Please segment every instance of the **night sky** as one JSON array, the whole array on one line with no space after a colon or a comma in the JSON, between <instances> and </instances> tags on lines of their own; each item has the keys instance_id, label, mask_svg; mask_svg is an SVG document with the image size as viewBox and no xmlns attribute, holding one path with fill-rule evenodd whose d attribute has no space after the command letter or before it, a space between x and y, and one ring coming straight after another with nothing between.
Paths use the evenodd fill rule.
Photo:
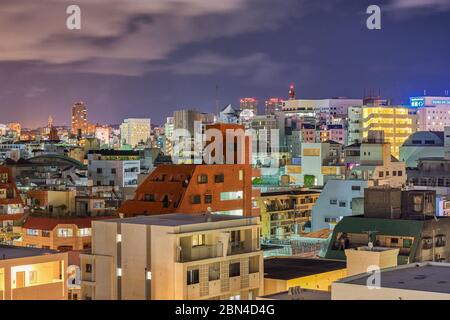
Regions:
<instances>
[{"instance_id":1,"label":"night sky","mask_svg":"<svg viewBox=\"0 0 450 320\"><path fill-rule=\"evenodd\" d=\"M298 98L327 98L337 96L361 98L365 89L373 88L398 103L406 102L409 96L427 94L441 95L450 88L450 0L389 0L379 1L351 0L87 0L71 1L55 0L0 0L0 123L19 121L25 126L44 126L50 114L57 124L70 124L70 107L75 100L87 103L89 122L118 124L126 117L150 117L155 124L161 124L175 109L192 108L207 112L215 112L216 84L221 107L229 103L237 106L240 97L257 97L262 102L270 96L286 98L289 84L295 83ZM380 5L382 12L382 30L367 30L365 9L372 4ZM82 30L66 29L66 6L77 3L81 8Z\"/></svg>"}]
</instances>

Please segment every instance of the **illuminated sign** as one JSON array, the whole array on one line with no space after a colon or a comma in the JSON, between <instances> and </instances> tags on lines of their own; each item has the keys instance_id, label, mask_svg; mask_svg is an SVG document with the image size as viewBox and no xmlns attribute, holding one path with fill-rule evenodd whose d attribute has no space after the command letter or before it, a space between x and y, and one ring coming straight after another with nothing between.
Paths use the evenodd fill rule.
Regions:
<instances>
[{"instance_id":1,"label":"illuminated sign","mask_svg":"<svg viewBox=\"0 0 450 320\"><path fill-rule=\"evenodd\" d=\"M448 100L444 100L441 99L437 100L432 100L432 104L435 105L443 105L447 104L450 105L450 99Z\"/></svg>"},{"instance_id":2,"label":"illuminated sign","mask_svg":"<svg viewBox=\"0 0 450 320\"><path fill-rule=\"evenodd\" d=\"M410 106L413 107L421 107L425 106L425 99L422 97L411 97L410 100Z\"/></svg>"}]
</instances>

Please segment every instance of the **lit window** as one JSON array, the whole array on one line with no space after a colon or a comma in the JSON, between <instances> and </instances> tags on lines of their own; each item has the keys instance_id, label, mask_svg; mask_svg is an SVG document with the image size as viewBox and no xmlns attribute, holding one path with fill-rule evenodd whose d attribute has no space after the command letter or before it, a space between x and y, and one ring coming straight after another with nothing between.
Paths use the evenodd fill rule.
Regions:
<instances>
[{"instance_id":1,"label":"lit window","mask_svg":"<svg viewBox=\"0 0 450 320\"><path fill-rule=\"evenodd\" d=\"M78 234L81 237L91 236L91 228L81 228L83 229L79 229Z\"/></svg>"},{"instance_id":2,"label":"lit window","mask_svg":"<svg viewBox=\"0 0 450 320\"><path fill-rule=\"evenodd\" d=\"M121 234L117 234L116 236L116 240L118 243L122 241L122 235Z\"/></svg>"},{"instance_id":3,"label":"lit window","mask_svg":"<svg viewBox=\"0 0 450 320\"><path fill-rule=\"evenodd\" d=\"M221 192L220 195L220 199L221 201L234 200L238 200L243 198L243 191L235 191L233 192Z\"/></svg>"},{"instance_id":4,"label":"lit window","mask_svg":"<svg viewBox=\"0 0 450 320\"><path fill-rule=\"evenodd\" d=\"M199 234L197 235L193 235L192 238L192 246L201 246L205 244L205 235L203 234Z\"/></svg>"},{"instance_id":5,"label":"lit window","mask_svg":"<svg viewBox=\"0 0 450 320\"><path fill-rule=\"evenodd\" d=\"M26 230L27 235L32 236L38 236L39 234L39 230L35 229L27 229L27 232Z\"/></svg>"},{"instance_id":6,"label":"lit window","mask_svg":"<svg viewBox=\"0 0 450 320\"><path fill-rule=\"evenodd\" d=\"M121 268L117 268L117 276L120 277L122 276L122 269Z\"/></svg>"},{"instance_id":7,"label":"lit window","mask_svg":"<svg viewBox=\"0 0 450 320\"><path fill-rule=\"evenodd\" d=\"M58 237L72 237L73 235L73 230L70 228L59 228L57 233Z\"/></svg>"}]
</instances>

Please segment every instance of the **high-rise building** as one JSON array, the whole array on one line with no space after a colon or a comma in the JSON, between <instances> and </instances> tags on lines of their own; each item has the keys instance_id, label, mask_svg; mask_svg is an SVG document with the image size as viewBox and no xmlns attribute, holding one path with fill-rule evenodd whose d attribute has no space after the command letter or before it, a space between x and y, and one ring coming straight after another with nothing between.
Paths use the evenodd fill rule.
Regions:
<instances>
[{"instance_id":1,"label":"high-rise building","mask_svg":"<svg viewBox=\"0 0 450 320\"><path fill-rule=\"evenodd\" d=\"M172 141L174 129L174 117L167 117L164 127L164 133L166 141L165 142L165 149L163 150L166 155L170 155L172 152L172 148L173 144Z\"/></svg>"},{"instance_id":2,"label":"high-rise building","mask_svg":"<svg viewBox=\"0 0 450 320\"><path fill-rule=\"evenodd\" d=\"M400 106L363 106L360 114L354 114L359 119L349 119L350 122L359 121L359 133L360 141L368 139L369 131L383 131L385 141L391 143L391 154L398 158L399 156L400 147L410 135L416 131L415 116L409 113L409 108Z\"/></svg>"},{"instance_id":3,"label":"high-rise building","mask_svg":"<svg viewBox=\"0 0 450 320\"><path fill-rule=\"evenodd\" d=\"M281 111L282 109L282 99L280 98L269 98L269 99L265 101L265 114L268 115L273 115L277 112Z\"/></svg>"},{"instance_id":4,"label":"high-rise building","mask_svg":"<svg viewBox=\"0 0 450 320\"><path fill-rule=\"evenodd\" d=\"M450 126L450 97L438 97L424 96L422 97L414 97L410 98L410 104L412 108L417 108L417 131L444 131L444 127Z\"/></svg>"},{"instance_id":5,"label":"high-rise building","mask_svg":"<svg viewBox=\"0 0 450 320\"><path fill-rule=\"evenodd\" d=\"M110 145L110 141L111 131L112 133L111 127L107 126L97 126L95 130L95 138L99 140L100 141L100 145L104 145L108 146Z\"/></svg>"},{"instance_id":6,"label":"high-rise building","mask_svg":"<svg viewBox=\"0 0 450 320\"><path fill-rule=\"evenodd\" d=\"M182 109L184 110L179 110L175 111L173 115L174 129L183 129L188 130L192 137L194 134L195 130L194 126L194 122L199 121L197 122L202 122L203 118L201 113L195 110L187 109Z\"/></svg>"},{"instance_id":7,"label":"high-rise building","mask_svg":"<svg viewBox=\"0 0 450 320\"><path fill-rule=\"evenodd\" d=\"M148 139L150 138L151 132L151 119L134 118L130 118L124 120L120 127L121 141L123 145L128 145L134 148L135 147L140 144L146 144Z\"/></svg>"},{"instance_id":8,"label":"high-rise building","mask_svg":"<svg viewBox=\"0 0 450 320\"><path fill-rule=\"evenodd\" d=\"M20 123L12 122L13 123L8 123L8 127L10 132L17 138L20 138L21 132L21 125Z\"/></svg>"},{"instance_id":9,"label":"high-rise building","mask_svg":"<svg viewBox=\"0 0 450 320\"><path fill-rule=\"evenodd\" d=\"M85 102L76 102L72 107L71 129L72 133L78 136L80 136L87 133L88 126L87 117L87 109L84 103Z\"/></svg>"},{"instance_id":10,"label":"high-rise building","mask_svg":"<svg viewBox=\"0 0 450 320\"><path fill-rule=\"evenodd\" d=\"M92 245L92 253L79 255L82 273L81 295L83 300L152 300L245 299L251 300L264 293L264 271L263 254L259 244L260 224L259 217L235 217L220 215L167 214L154 216L143 216L124 219L113 219L93 222Z\"/></svg>"},{"instance_id":11,"label":"high-rise building","mask_svg":"<svg viewBox=\"0 0 450 320\"><path fill-rule=\"evenodd\" d=\"M202 163L202 155L197 151L201 149L200 143L202 142L194 140L195 133L202 133L202 126L204 118L201 113L195 110L184 109L182 110L178 110L174 112L174 129L178 136L173 136L172 145L179 144L177 145L184 144L184 150L177 153L176 155L172 154L173 158L178 160L174 162L178 164L184 163L188 164L193 163Z\"/></svg>"},{"instance_id":12,"label":"high-rise building","mask_svg":"<svg viewBox=\"0 0 450 320\"><path fill-rule=\"evenodd\" d=\"M258 114L258 100L255 98L244 98L240 99L240 110L241 112L245 110L251 110L255 116L256 115Z\"/></svg>"}]
</instances>

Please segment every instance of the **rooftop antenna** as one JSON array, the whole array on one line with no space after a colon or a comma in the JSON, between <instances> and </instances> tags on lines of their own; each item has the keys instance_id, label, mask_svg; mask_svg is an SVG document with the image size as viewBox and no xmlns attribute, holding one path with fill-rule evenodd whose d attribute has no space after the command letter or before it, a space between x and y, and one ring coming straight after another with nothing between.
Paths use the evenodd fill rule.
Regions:
<instances>
[{"instance_id":1,"label":"rooftop antenna","mask_svg":"<svg viewBox=\"0 0 450 320\"><path fill-rule=\"evenodd\" d=\"M446 95L444 96L448 96L449 94L449 90L445 90L444 94Z\"/></svg>"}]
</instances>

